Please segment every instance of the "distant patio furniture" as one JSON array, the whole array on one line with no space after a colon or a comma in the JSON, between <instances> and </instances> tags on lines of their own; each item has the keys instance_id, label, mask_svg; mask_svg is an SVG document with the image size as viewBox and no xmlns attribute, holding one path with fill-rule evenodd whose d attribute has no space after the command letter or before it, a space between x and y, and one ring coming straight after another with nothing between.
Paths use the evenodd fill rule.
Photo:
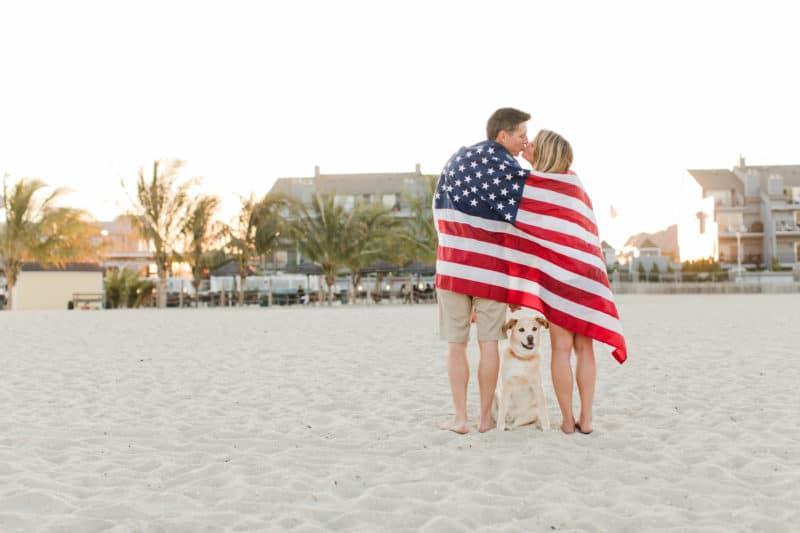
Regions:
<instances>
[{"instance_id":1,"label":"distant patio furniture","mask_svg":"<svg viewBox=\"0 0 800 533\"><path fill-rule=\"evenodd\" d=\"M105 297L105 293L73 293L72 298L68 303L67 307L71 310L76 308L84 310L95 309L101 309L104 307Z\"/></svg>"}]
</instances>

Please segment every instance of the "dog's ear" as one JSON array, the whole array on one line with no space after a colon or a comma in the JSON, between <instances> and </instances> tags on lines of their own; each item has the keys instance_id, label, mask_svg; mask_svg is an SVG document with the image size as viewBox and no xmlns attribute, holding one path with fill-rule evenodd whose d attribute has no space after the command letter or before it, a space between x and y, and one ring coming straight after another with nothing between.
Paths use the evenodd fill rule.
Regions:
<instances>
[{"instance_id":1,"label":"dog's ear","mask_svg":"<svg viewBox=\"0 0 800 533\"><path fill-rule=\"evenodd\" d=\"M503 330L506 331L512 328L516 325L517 321L517 319L513 318L514 319L510 319L503 327Z\"/></svg>"},{"instance_id":2,"label":"dog's ear","mask_svg":"<svg viewBox=\"0 0 800 533\"><path fill-rule=\"evenodd\" d=\"M549 329L549 321L541 317L536 317L536 322L537 322L543 327L546 329Z\"/></svg>"}]
</instances>

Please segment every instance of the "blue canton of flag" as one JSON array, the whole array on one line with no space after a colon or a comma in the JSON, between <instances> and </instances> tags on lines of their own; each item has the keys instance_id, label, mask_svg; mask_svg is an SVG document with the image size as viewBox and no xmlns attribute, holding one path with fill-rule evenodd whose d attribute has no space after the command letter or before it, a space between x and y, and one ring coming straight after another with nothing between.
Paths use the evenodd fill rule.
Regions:
<instances>
[{"instance_id":1,"label":"blue canton of flag","mask_svg":"<svg viewBox=\"0 0 800 533\"><path fill-rule=\"evenodd\" d=\"M494 220L499 220L514 224L525 184L529 171L523 170L519 164L501 144L486 140L469 147L462 147L448 161L439 177L434 198L434 209L455 209L466 214Z\"/></svg>"}]
</instances>

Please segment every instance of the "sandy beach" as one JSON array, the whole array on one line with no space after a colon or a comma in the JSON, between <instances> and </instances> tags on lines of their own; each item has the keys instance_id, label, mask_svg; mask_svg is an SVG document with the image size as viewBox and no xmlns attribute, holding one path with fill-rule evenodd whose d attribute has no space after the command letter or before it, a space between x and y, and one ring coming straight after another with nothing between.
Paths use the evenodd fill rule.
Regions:
<instances>
[{"instance_id":1,"label":"sandy beach","mask_svg":"<svg viewBox=\"0 0 800 533\"><path fill-rule=\"evenodd\" d=\"M544 383L553 430L544 433L532 427L461 436L438 430L436 425L453 415L435 305L381 305L334 307L0 313L0 532L400 531L630 531L799 531L800 490L800 295L650 296L624 295L617 298L631 358L621 366L597 343L598 381L593 435L563 435L548 370ZM469 414L477 416L476 347L470 344Z\"/></svg>"}]
</instances>

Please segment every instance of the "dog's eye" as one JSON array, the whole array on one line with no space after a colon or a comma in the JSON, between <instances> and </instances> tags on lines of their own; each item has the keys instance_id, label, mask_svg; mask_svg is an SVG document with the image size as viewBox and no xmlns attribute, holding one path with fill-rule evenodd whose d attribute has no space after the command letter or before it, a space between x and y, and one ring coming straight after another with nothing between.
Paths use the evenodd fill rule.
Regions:
<instances>
[{"instance_id":1,"label":"dog's eye","mask_svg":"<svg viewBox=\"0 0 800 533\"><path fill-rule=\"evenodd\" d=\"M533 331L537 331L537 327L533 327L532 329Z\"/></svg>"},{"instance_id":2,"label":"dog's eye","mask_svg":"<svg viewBox=\"0 0 800 533\"><path fill-rule=\"evenodd\" d=\"M519 332L523 332L526 330L523 328L519 328L518 330Z\"/></svg>"}]
</instances>

